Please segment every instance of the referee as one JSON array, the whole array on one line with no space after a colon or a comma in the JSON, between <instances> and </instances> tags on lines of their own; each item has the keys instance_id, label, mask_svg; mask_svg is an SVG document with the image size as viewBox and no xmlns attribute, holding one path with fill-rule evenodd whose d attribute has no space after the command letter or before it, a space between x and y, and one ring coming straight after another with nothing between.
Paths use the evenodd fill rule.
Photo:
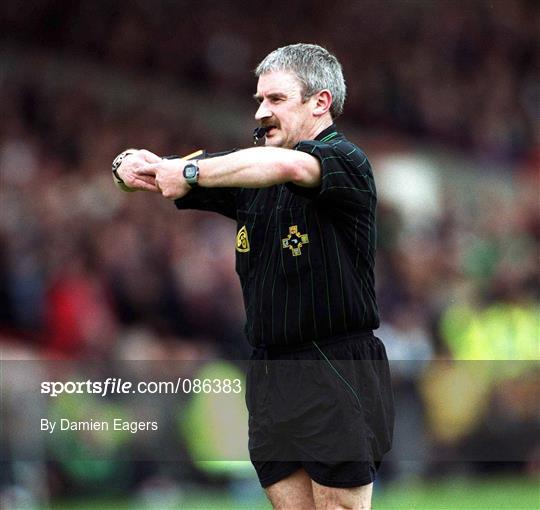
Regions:
<instances>
[{"instance_id":1,"label":"referee","mask_svg":"<svg viewBox=\"0 0 540 510\"><path fill-rule=\"evenodd\" d=\"M370 508L373 481L383 455L390 449L394 415L387 358L383 344L372 332L380 325L374 289L375 223L376 193L372 170L365 154L339 132L333 121L342 113L346 90L341 66L334 56L319 45L295 44L274 50L256 68L259 136L265 138L265 146L218 154L203 153L198 160L163 159L144 149L125 156L115 175L131 188L158 192L181 208L214 211L237 221L236 268L240 277L247 316L246 335L254 350L247 376L246 399L249 412L249 447L251 460L274 508L287 509L338 508Z\"/></svg>"}]
</instances>

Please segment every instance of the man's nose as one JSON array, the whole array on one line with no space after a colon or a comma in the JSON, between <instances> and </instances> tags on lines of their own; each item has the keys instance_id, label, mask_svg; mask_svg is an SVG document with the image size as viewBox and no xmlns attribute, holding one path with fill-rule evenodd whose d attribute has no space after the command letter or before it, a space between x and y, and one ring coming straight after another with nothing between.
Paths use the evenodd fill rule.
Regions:
<instances>
[{"instance_id":1,"label":"man's nose","mask_svg":"<svg viewBox=\"0 0 540 510\"><path fill-rule=\"evenodd\" d=\"M271 111L266 107L264 102L259 105L259 107L255 115L255 120L259 121L265 118L271 117L272 115Z\"/></svg>"}]
</instances>

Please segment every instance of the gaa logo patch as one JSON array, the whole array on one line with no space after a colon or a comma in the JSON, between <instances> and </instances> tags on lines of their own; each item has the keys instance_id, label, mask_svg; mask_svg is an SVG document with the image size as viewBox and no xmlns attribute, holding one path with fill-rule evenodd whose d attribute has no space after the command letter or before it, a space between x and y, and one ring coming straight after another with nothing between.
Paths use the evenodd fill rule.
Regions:
<instances>
[{"instance_id":1,"label":"gaa logo patch","mask_svg":"<svg viewBox=\"0 0 540 510\"><path fill-rule=\"evenodd\" d=\"M236 251L243 253L250 251L250 247L247 230L245 225L237 232L236 243Z\"/></svg>"},{"instance_id":2,"label":"gaa logo patch","mask_svg":"<svg viewBox=\"0 0 540 510\"><path fill-rule=\"evenodd\" d=\"M284 249L289 248L291 251L293 256L298 256L302 254L301 249L303 245L309 243L309 239L307 234L301 234L298 230L297 225L289 227L289 233L287 237L282 240L282 248Z\"/></svg>"}]
</instances>

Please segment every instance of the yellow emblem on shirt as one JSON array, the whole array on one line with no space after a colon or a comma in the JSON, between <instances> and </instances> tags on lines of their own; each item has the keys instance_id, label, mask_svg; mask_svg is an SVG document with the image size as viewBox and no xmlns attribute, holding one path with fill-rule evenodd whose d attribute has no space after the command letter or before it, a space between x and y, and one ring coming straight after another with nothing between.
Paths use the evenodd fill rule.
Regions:
<instances>
[{"instance_id":1,"label":"yellow emblem on shirt","mask_svg":"<svg viewBox=\"0 0 540 510\"><path fill-rule=\"evenodd\" d=\"M245 225L237 232L236 243L236 251L243 253L250 251L250 247L247 230Z\"/></svg>"},{"instance_id":2,"label":"yellow emblem on shirt","mask_svg":"<svg viewBox=\"0 0 540 510\"><path fill-rule=\"evenodd\" d=\"M284 249L289 248L291 251L293 256L298 256L302 254L301 249L303 245L309 243L309 239L307 234L301 234L298 230L297 224L289 227L289 233L287 237L282 240L282 248Z\"/></svg>"}]
</instances>

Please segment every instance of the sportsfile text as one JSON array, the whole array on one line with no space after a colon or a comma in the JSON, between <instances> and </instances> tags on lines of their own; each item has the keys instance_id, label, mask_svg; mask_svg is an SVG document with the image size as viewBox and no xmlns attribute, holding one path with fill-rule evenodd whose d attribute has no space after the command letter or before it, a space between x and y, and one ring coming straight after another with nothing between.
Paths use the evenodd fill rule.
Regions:
<instances>
[{"instance_id":1,"label":"sportsfile text","mask_svg":"<svg viewBox=\"0 0 540 510\"><path fill-rule=\"evenodd\" d=\"M200 379L178 378L174 381L139 381L135 384L131 381L110 377L103 381L99 380L73 381L41 381L41 394L57 397L62 394L96 394L102 397L109 395L136 394L169 394L190 393L237 394L242 392L242 381L238 379Z\"/></svg>"}]
</instances>

